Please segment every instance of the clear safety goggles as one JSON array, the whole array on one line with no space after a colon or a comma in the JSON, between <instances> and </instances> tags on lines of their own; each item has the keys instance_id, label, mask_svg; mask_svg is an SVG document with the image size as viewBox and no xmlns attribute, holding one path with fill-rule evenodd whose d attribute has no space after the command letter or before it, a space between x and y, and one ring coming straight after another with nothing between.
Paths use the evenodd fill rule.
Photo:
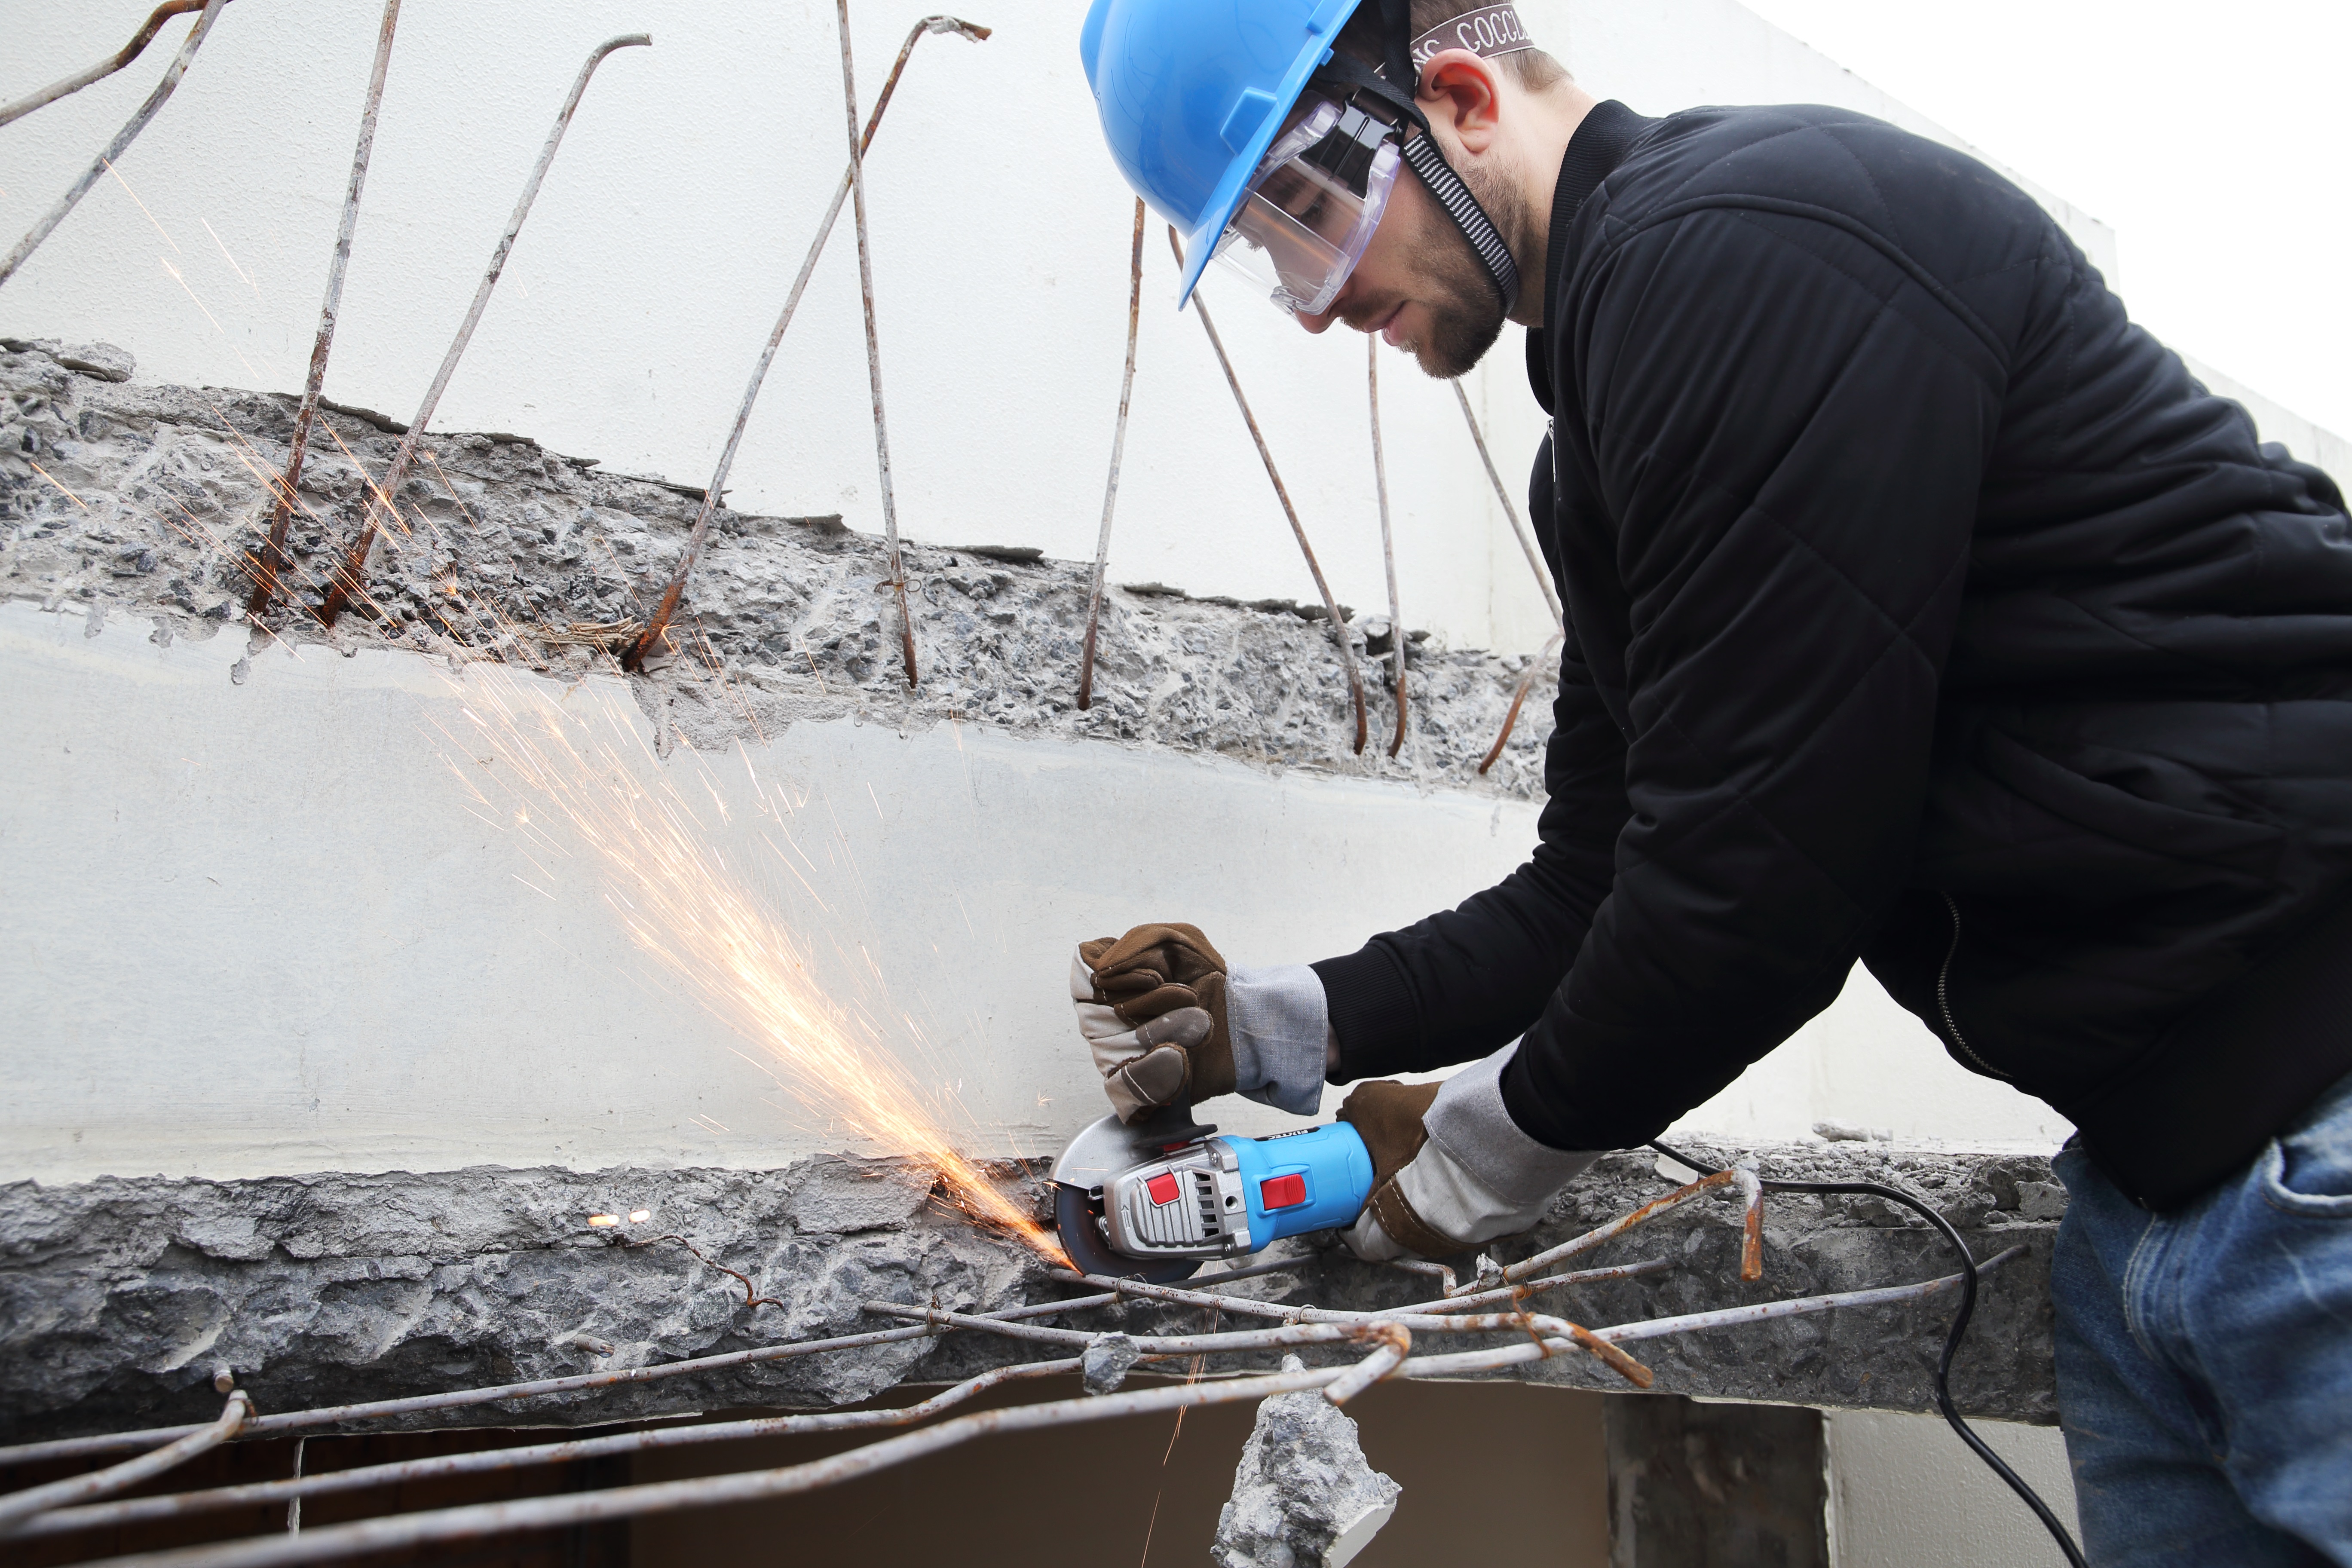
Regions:
<instances>
[{"instance_id":1,"label":"clear safety goggles","mask_svg":"<svg viewBox=\"0 0 2352 1568\"><path fill-rule=\"evenodd\" d=\"M1359 109L1307 93L1298 101L1307 110L1269 148L1241 206L1230 222L1213 254L1288 311L1311 315L1327 310L1364 252L1380 220L1402 159L1395 129Z\"/></svg>"}]
</instances>

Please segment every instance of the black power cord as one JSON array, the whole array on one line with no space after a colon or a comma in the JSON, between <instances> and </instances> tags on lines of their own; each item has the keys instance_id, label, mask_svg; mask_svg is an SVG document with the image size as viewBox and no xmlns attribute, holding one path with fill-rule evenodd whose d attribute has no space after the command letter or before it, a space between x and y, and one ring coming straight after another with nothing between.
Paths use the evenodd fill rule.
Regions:
<instances>
[{"instance_id":1,"label":"black power cord","mask_svg":"<svg viewBox=\"0 0 2352 1568\"><path fill-rule=\"evenodd\" d=\"M1921 1200L1893 1187L1868 1182L1817 1182L1761 1179L1765 1192L1874 1195L1900 1205L1918 1214L1942 1235L1961 1260L1963 1292L1933 1376L1933 1387L1939 1410L1964 1443L2027 1504L2051 1534L2073 1568L2087 1568L2086 1561L2068 1531L2041 1497L1970 1427L1958 1411L1949 1390L1949 1370L1972 1316L1979 1289L1979 1268L1972 1253L1955 1227L1941 1215ZM1654 1140L1649 1147L1703 1176L1717 1174L1720 1169L1697 1161Z\"/></svg>"}]
</instances>

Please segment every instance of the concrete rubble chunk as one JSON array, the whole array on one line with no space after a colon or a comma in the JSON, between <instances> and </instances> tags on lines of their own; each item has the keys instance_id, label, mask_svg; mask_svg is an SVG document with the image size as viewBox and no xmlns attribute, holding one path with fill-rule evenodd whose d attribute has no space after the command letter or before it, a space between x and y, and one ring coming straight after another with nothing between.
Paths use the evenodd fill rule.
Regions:
<instances>
[{"instance_id":1,"label":"concrete rubble chunk","mask_svg":"<svg viewBox=\"0 0 2352 1568\"><path fill-rule=\"evenodd\" d=\"M1316 1389L1270 1397L1262 1403L1237 1468L1233 1497L1223 1508L1211 1556L1219 1568L1341 1568L1363 1549L1393 1515L1401 1487L1386 1475L1372 1469L1362 1450L1355 1422ZM1286 1373L1305 1370L1300 1358L1287 1355L1281 1365Z\"/></svg>"},{"instance_id":2,"label":"concrete rubble chunk","mask_svg":"<svg viewBox=\"0 0 2352 1568\"><path fill-rule=\"evenodd\" d=\"M1081 1359L1081 1379L1087 1393L1097 1396L1117 1391L1141 1353L1131 1336L1122 1332L1108 1332L1097 1337L1085 1350Z\"/></svg>"}]
</instances>

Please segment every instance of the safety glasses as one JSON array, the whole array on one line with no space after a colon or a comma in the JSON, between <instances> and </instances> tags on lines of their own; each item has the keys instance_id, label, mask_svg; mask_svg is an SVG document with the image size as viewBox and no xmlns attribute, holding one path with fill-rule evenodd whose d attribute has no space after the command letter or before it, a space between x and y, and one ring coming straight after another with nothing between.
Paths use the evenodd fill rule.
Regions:
<instances>
[{"instance_id":1,"label":"safety glasses","mask_svg":"<svg viewBox=\"0 0 2352 1568\"><path fill-rule=\"evenodd\" d=\"M1298 100L1304 113L1271 145L1240 208L1220 239L1215 257L1290 312L1313 315L1328 310L1364 252L1385 208L1402 158L1395 129L1359 109L1309 93Z\"/></svg>"}]
</instances>

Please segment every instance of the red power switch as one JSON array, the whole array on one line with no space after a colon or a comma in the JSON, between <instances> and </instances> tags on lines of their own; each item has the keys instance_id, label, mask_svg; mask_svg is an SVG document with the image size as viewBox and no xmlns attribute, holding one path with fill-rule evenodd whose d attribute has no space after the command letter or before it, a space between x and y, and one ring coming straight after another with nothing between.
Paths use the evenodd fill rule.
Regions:
<instances>
[{"instance_id":1,"label":"red power switch","mask_svg":"<svg viewBox=\"0 0 2352 1568\"><path fill-rule=\"evenodd\" d=\"M1176 1202L1179 1195L1179 1184L1173 1173L1162 1172L1149 1178L1146 1184L1150 1197L1155 1205L1165 1205Z\"/></svg>"},{"instance_id":2,"label":"red power switch","mask_svg":"<svg viewBox=\"0 0 2352 1568\"><path fill-rule=\"evenodd\" d=\"M1261 1183L1261 1204L1265 1209L1273 1210L1303 1205L1307 1201L1304 1176L1295 1173L1268 1179Z\"/></svg>"}]
</instances>

